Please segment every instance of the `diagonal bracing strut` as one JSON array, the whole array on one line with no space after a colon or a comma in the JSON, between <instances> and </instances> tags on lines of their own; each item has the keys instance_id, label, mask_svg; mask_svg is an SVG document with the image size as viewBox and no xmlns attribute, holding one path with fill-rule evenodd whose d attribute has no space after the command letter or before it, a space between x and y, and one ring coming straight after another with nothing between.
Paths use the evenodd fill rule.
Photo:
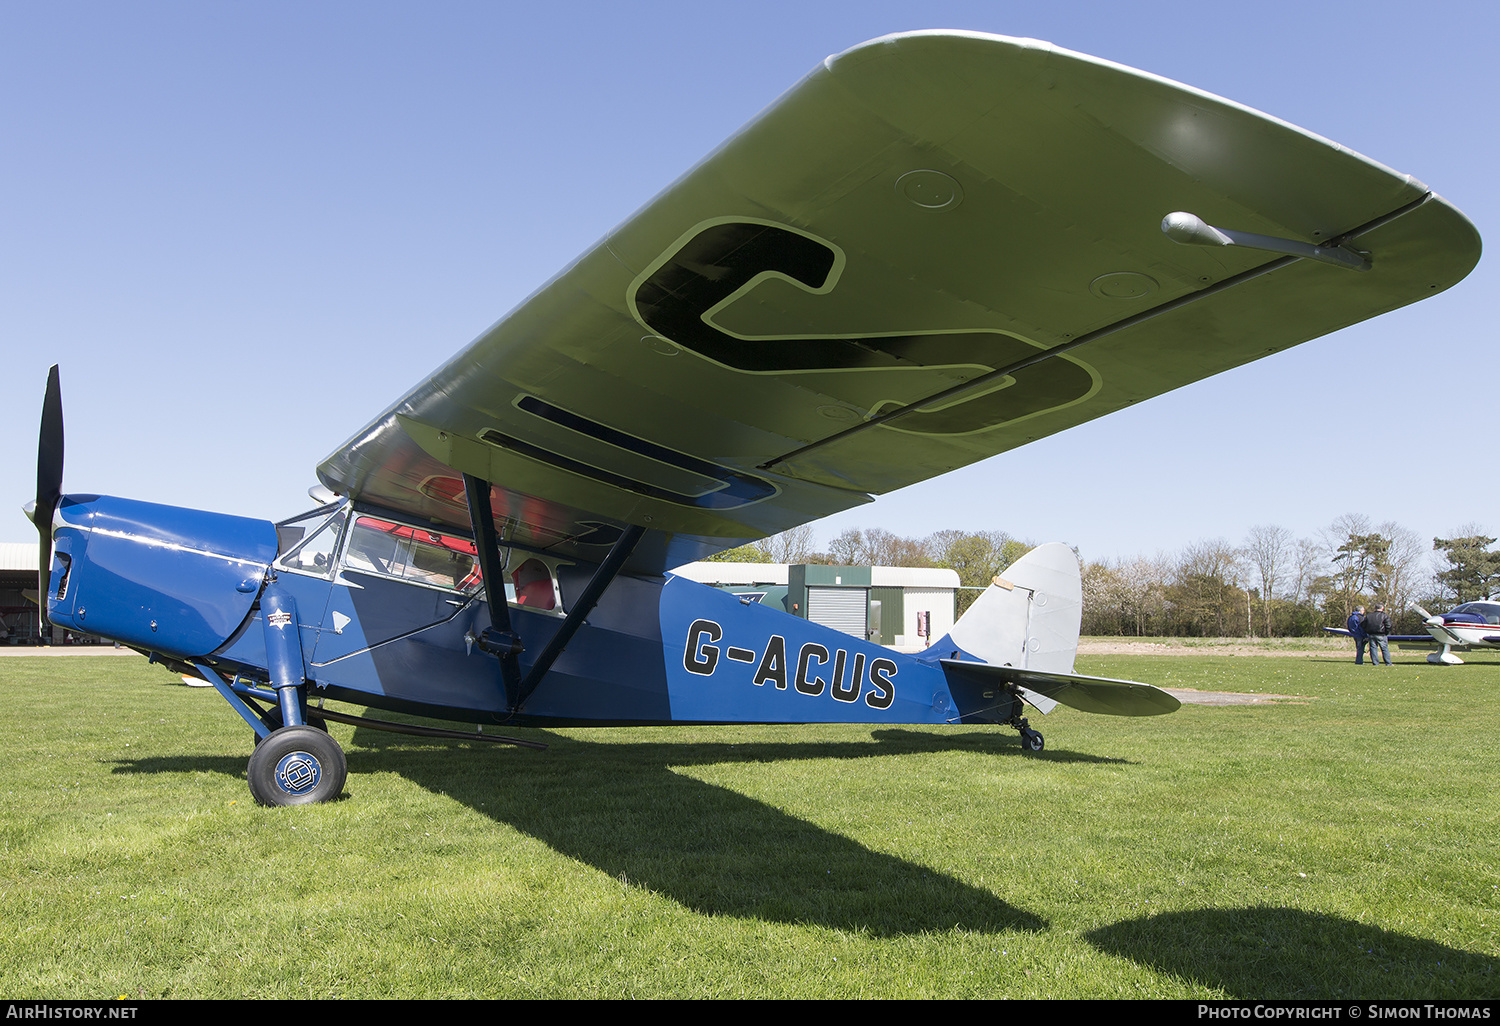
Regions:
<instances>
[{"instance_id":1,"label":"diagonal bracing strut","mask_svg":"<svg viewBox=\"0 0 1500 1026\"><path fill-rule=\"evenodd\" d=\"M633 524L624 530L577 599L570 603L566 618L522 679L520 675L518 656L524 648L512 625L505 592L488 482L465 473L463 477L477 552L492 624L477 640L481 649L499 657L510 713L515 714L540 683L635 549L645 532L643 527Z\"/></svg>"}]
</instances>

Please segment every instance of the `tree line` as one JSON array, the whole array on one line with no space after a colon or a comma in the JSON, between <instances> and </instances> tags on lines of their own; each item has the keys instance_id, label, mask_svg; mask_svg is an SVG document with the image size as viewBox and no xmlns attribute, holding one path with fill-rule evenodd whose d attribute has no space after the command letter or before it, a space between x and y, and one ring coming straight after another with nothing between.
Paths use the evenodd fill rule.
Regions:
<instances>
[{"instance_id":1,"label":"tree line","mask_svg":"<svg viewBox=\"0 0 1500 1026\"><path fill-rule=\"evenodd\" d=\"M1414 606L1442 609L1500 592L1500 550L1479 525L1466 524L1451 538L1427 541L1395 522L1375 524L1362 514L1346 514L1309 539L1276 525L1256 525L1237 546L1221 538L1194 542L1178 553L1098 561L1082 560L1084 635L1211 637L1314 636L1325 626L1341 626L1357 605L1385 604L1399 634L1420 632L1422 616ZM845 530L821 550L811 524L716 555L714 560L950 568L960 579L959 613L1004 568L1035 546L1001 531L977 532L943 530L921 538L903 537L881 528Z\"/></svg>"}]
</instances>

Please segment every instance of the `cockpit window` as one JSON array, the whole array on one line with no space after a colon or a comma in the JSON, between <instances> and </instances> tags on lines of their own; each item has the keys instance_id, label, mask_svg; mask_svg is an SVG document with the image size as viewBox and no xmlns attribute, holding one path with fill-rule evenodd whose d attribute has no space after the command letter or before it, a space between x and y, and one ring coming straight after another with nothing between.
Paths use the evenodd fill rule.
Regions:
<instances>
[{"instance_id":1,"label":"cockpit window","mask_svg":"<svg viewBox=\"0 0 1500 1026\"><path fill-rule=\"evenodd\" d=\"M339 504L331 504L275 524L278 544L278 555L284 555L299 544L308 534L327 522L336 512L343 513Z\"/></svg>"},{"instance_id":2,"label":"cockpit window","mask_svg":"<svg viewBox=\"0 0 1500 1026\"><path fill-rule=\"evenodd\" d=\"M1461 605L1452 610L1451 614L1468 614L1479 618L1489 624L1500 625L1500 603L1480 602L1469 602Z\"/></svg>"},{"instance_id":3,"label":"cockpit window","mask_svg":"<svg viewBox=\"0 0 1500 1026\"><path fill-rule=\"evenodd\" d=\"M342 529L347 517L346 513L341 512L325 523L278 561L278 565L287 569L325 576L331 574ZM277 525L279 544L286 545L285 539L297 537L307 529L308 519Z\"/></svg>"},{"instance_id":4,"label":"cockpit window","mask_svg":"<svg viewBox=\"0 0 1500 1026\"><path fill-rule=\"evenodd\" d=\"M468 593L479 589L481 580L473 542L466 538L396 523L370 516L359 516L355 521L344 560L344 569L374 573L411 582Z\"/></svg>"}]
</instances>

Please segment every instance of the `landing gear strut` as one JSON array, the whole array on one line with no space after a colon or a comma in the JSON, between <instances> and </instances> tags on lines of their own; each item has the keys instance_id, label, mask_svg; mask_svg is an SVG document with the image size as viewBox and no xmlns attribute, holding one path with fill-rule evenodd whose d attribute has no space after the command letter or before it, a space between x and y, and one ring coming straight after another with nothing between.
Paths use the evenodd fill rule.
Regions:
<instances>
[{"instance_id":1,"label":"landing gear strut","mask_svg":"<svg viewBox=\"0 0 1500 1026\"><path fill-rule=\"evenodd\" d=\"M1042 734L1030 728L1028 721L1022 714L1024 710L1023 700L1018 696L1014 696L1010 719L1005 721L1005 725L1013 726L1018 729L1023 750L1033 752L1043 751L1045 742Z\"/></svg>"},{"instance_id":2,"label":"landing gear strut","mask_svg":"<svg viewBox=\"0 0 1500 1026\"><path fill-rule=\"evenodd\" d=\"M278 688L274 696L266 688L236 679L233 685L205 661L190 664L206 680L212 684L256 734L256 746L247 766L247 781L254 799L262 805L275 806L308 804L332 800L342 794L347 778L347 765L341 746L328 732L323 716L305 710L305 686ZM304 723L285 726L288 714ZM271 708L263 711L259 703L274 703Z\"/></svg>"}]
</instances>

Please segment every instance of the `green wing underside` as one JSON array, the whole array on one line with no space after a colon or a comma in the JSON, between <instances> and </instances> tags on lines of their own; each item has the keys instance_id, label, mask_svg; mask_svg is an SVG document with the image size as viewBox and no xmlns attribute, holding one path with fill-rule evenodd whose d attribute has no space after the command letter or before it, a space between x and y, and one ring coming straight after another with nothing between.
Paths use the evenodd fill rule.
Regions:
<instances>
[{"instance_id":1,"label":"green wing underside","mask_svg":"<svg viewBox=\"0 0 1500 1026\"><path fill-rule=\"evenodd\" d=\"M833 58L328 458L318 474L334 490L445 523L467 524L460 472L493 482L496 517L506 538L594 561L626 524L650 529L628 568L651 573L833 513L1433 294L1461 279L1479 259L1479 236L1465 217L1417 182L1301 130L1203 92L1037 42L959 33L918 33L876 40ZM1182 209L1222 227L1368 252L1368 272L1243 248L1182 246L1162 235L1161 217Z\"/></svg>"}]
</instances>

